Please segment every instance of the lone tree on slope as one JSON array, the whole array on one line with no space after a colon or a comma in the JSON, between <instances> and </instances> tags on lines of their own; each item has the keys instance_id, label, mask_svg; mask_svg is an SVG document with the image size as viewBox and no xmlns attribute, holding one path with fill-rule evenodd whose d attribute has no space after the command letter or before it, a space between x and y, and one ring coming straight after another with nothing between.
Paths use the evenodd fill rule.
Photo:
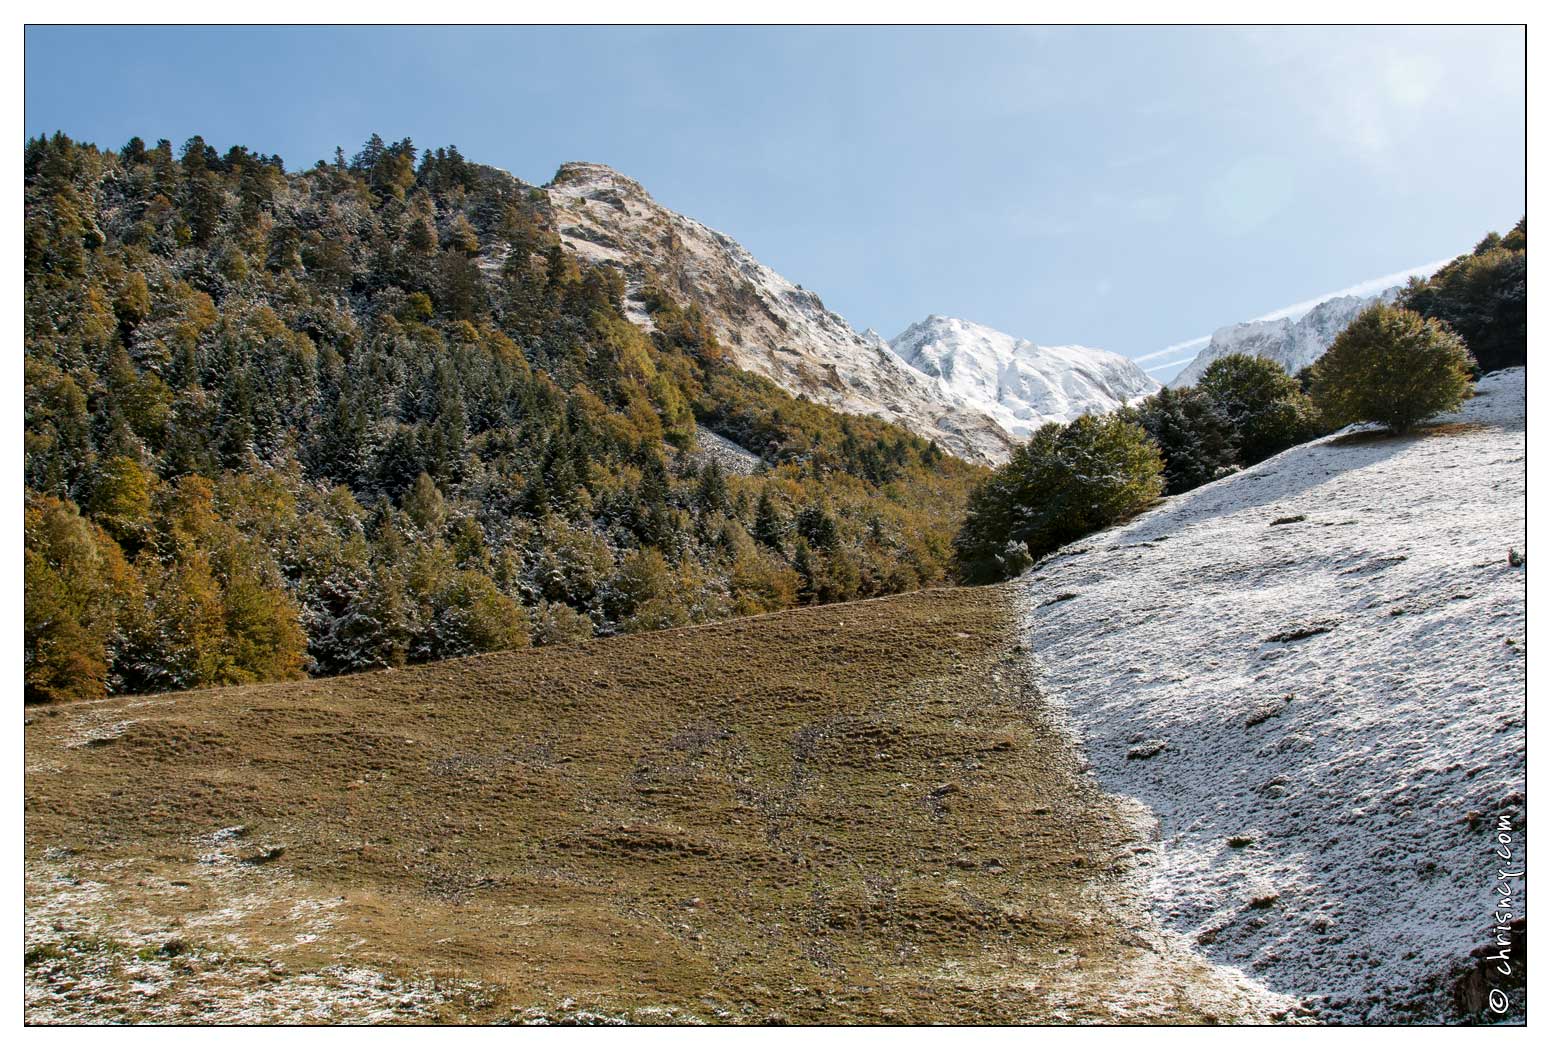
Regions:
<instances>
[{"instance_id":1,"label":"lone tree on slope","mask_svg":"<svg viewBox=\"0 0 1551 1051\"><path fill-rule=\"evenodd\" d=\"M1312 395L1319 412L1332 428L1358 422L1375 422L1386 426L1394 433L1405 433L1433 415L1458 408L1469 390L1474 362L1463 340L1447 325L1404 308L1379 303L1365 310L1339 335L1324 356L1314 365Z\"/></svg>"}]
</instances>

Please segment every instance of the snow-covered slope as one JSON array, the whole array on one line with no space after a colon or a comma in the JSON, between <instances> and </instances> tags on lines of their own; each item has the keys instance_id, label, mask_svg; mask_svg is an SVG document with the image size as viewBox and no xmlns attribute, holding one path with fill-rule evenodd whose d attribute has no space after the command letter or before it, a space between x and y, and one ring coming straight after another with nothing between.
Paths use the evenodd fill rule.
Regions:
<instances>
[{"instance_id":1,"label":"snow-covered slope","mask_svg":"<svg viewBox=\"0 0 1551 1051\"><path fill-rule=\"evenodd\" d=\"M1172 387L1193 386L1209 364L1227 355L1238 353L1260 356L1277 362L1290 374L1295 374L1322 356L1336 338L1364 308L1377 301L1393 301L1401 289L1397 286L1371 297L1343 296L1323 301L1296 319L1287 317L1236 324L1217 329L1206 347L1169 382Z\"/></svg>"},{"instance_id":2,"label":"snow-covered slope","mask_svg":"<svg viewBox=\"0 0 1551 1051\"><path fill-rule=\"evenodd\" d=\"M1058 552L1021 580L1031 649L1054 699L1066 709L1102 784L1147 806L1156 819L1156 847L1144 870L1160 918L1221 964L1237 966L1275 991L1307 998L1322 1017L1338 1022L1449 1019L1482 1002L1498 979L1482 964L1462 983L1472 950L1492 944L1500 868L1522 872L1525 801L1525 570L1509 561L1525 544L1525 393L1523 369L1489 374L1450 427L1400 440L1364 431L1303 445ZM1509 879L1509 913L1523 917L1523 880ZM1507 822L1509 861L1497 857L1499 819Z\"/></svg>"},{"instance_id":3,"label":"snow-covered slope","mask_svg":"<svg viewBox=\"0 0 1551 1051\"><path fill-rule=\"evenodd\" d=\"M960 401L984 411L1016 438L1025 438L1045 422L1071 420L1083 414L1108 412L1157 389L1159 385L1131 360L1114 353L1081 346L1040 346L976 323L934 314L906 329L890 343L902 359L929 376L940 379L945 389Z\"/></svg>"},{"instance_id":4,"label":"snow-covered slope","mask_svg":"<svg viewBox=\"0 0 1551 1051\"><path fill-rule=\"evenodd\" d=\"M732 238L657 204L638 183L607 167L588 163L567 163L545 189L565 248L587 260L620 266L631 294L651 279L681 299L699 305L738 366L766 376L789 391L842 411L875 415L902 424L959 455L980 462L1001 462L1010 451L1011 439L983 410L953 401L935 381L907 365L876 334L860 335L810 291L800 288L757 260ZM631 317L639 323L650 324L636 303Z\"/></svg>"}]
</instances>

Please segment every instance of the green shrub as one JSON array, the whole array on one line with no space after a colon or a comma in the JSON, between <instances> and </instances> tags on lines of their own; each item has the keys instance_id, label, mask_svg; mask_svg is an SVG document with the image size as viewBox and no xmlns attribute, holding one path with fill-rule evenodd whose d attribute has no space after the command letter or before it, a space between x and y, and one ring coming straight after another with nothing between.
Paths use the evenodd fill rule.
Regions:
<instances>
[{"instance_id":1,"label":"green shrub","mask_svg":"<svg viewBox=\"0 0 1551 1051\"><path fill-rule=\"evenodd\" d=\"M955 542L955 558L961 578L973 584L1008 578L1063 544L1139 512L1163 492L1163 461L1157 446L1139 424L1118 414L1100 417L1084 416L1068 424L1050 423L1041 428L972 495L965 523Z\"/></svg>"},{"instance_id":2,"label":"green shrub","mask_svg":"<svg viewBox=\"0 0 1551 1051\"><path fill-rule=\"evenodd\" d=\"M1358 316L1314 366L1313 398L1324 420L1334 428L1357 422L1378 422L1401 434L1433 415L1458 408L1469 388L1473 361L1464 341L1444 324L1402 307L1375 304Z\"/></svg>"},{"instance_id":3,"label":"green shrub","mask_svg":"<svg viewBox=\"0 0 1551 1051\"><path fill-rule=\"evenodd\" d=\"M1317 432L1311 404L1296 379L1286 374L1276 362L1250 355L1234 354L1219 359L1207 367L1197 384L1197 389L1214 403L1219 411L1234 427L1240 462L1247 467L1315 436Z\"/></svg>"}]
</instances>

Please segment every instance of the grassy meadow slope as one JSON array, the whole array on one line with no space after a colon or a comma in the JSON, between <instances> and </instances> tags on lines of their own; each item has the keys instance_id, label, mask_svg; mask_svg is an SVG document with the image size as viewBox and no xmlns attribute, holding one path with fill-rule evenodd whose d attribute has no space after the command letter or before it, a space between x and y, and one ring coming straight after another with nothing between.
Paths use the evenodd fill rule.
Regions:
<instances>
[{"instance_id":1,"label":"grassy meadow slope","mask_svg":"<svg viewBox=\"0 0 1551 1051\"><path fill-rule=\"evenodd\" d=\"M326 680L34 708L26 731L29 1020L325 1020L1084 1021L1266 1018L1288 1003L1184 950L1150 924L1124 878L1138 849L1131 816L1097 789L1028 678L1005 588L929 592L533 651L520 651Z\"/></svg>"}]
</instances>

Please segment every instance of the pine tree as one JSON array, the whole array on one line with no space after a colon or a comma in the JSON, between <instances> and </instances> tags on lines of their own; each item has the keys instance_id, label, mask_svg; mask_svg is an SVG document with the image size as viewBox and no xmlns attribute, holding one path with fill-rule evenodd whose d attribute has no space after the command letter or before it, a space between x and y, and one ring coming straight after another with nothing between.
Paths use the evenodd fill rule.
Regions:
<instances>
[{"instance_id":1,"label":"pine tree","mask_svg":"<svg viewBox=\"0 0 1551 1051\"><path fill-rule=\"evenodd\" d=\"M799 537L793 553L792 568L798 578L797 589L798 601L805 606L817 600L821 586L820 576L817 561L805 538Z\"/></svg>"},{"instance_id":2,"label":"pine tree","mask_svg":"<svg viewBox=\"0 0 1551 1051\"><path fill-rule=\"evenodd\" d=\"M725 474L719 464L714 460L709 460L701 469L697 480L696 503L702 515L707 515L724 513L730 508L730 504Z\"/></svg>"},{"instance_id":3,"label":"pine tree","mask_svg":"<svg viewBox=\"0 0 1551 1051\"><path fill-rule=\"evenodd\" d=\"M786 519L780 511L771 495L768 485L760 491L760 501L754 509L754 540L780 551L786 540Z\"/></svg>"}]
</instances>

